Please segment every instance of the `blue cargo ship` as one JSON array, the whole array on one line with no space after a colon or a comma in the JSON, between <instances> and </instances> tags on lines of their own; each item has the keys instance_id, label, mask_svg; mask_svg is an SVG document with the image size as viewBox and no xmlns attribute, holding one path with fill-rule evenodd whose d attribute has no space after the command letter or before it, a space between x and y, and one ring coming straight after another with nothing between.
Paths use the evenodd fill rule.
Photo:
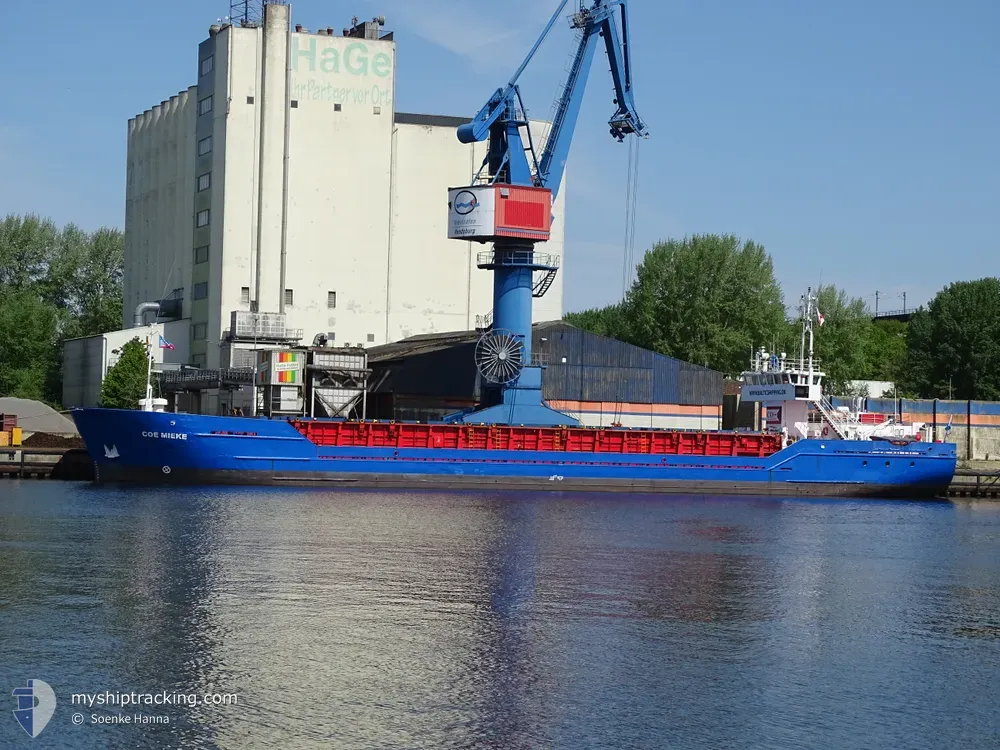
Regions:
<instances>
[{"instance_id":1,"label":"blue cargo ship","mask_svg":"<svg viewBox=\"0 0 1000 750\"><path fill-rule=\"evenodd\" d=\"M209 416L133 410L81 409L73 413L101 482L204 484L208 483L423 488L496 488L514 490L579 490L804 496L931 498L942 494L948 487L957 464L954 444L921 441L883 440L802 439L782 447L761 435L567 427L523 428ZM448 440L462 431L479 433L511 436L501 447L447 447ZM659 434L689 441L691 452L641 452L643 440ZM539 445L540 437L562 433L565 447L575 433L590 437L587 448L553 450L554 445ZM320 445L309 435L322 430L338 435L341 445ZM534 440L516 436L511 430L534 433Z\"/></svg>"},{"instance_id":2,"label":"blue cargo ship","mask_svg":"<svg viewBox=\"0 0 1000 750\"><path fill-rule=\"evenodd\" d=\"M834 407L823 393L823 374L812 354L814 297L804 296L803 353L797 360L759 350L742 376L742 398L758 404L763 429L754 432L585 427L549 408L541 398L539 384L522 377L493 393L495 403L433 423L312 418L296 415L241 417L164 412L148 391L140 410L80 409L72 413L101 482L136 482L146 484L242 484L425 488L495 488L515 490L568 490L800 496L924 498L943 497L953 477L957 461L955 445L936 441L929 427L921 423L904 424L894 416ZM521 355L515 339L506 339L506 348L480 348L476 358L485 359L484 378L497 363L508 365ZM488 417L512 413L525 403L545 419L520 421ZM293 367L303 359L283 353L282 366ZM515 395L522 403L506 404ZM529 368L513 368L521 376Z\"/></svg>"}]
</instances>

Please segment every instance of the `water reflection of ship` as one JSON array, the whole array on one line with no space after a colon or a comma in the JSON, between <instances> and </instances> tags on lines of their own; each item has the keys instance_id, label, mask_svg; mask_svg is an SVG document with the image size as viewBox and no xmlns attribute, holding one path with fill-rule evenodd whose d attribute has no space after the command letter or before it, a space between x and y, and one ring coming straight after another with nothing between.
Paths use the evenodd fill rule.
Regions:
<instances>
[{"instance_id":1,"label":"water reflection of ship","mask_svg":"<svg viewBox=\"0 0 1000 750\"><path fill-rule=\"evenodd\" d=\"M537 671L538 644L534 643L532 625L536 603L536 578L539 564L538 525L541 521L538 505L526 499L521 501L495 501L482 509L489 516L482 531L486 534L481 564L483 602L488 597L489 605L480 621L482 629L473 649L472 658L468 666L473 681L479 684L477 727L471 735L490 739L490 746L508 748L533 747L539 738L527 723L527 717L547 714L538 704L544 700Z\"/></svg>"}]
</instances>

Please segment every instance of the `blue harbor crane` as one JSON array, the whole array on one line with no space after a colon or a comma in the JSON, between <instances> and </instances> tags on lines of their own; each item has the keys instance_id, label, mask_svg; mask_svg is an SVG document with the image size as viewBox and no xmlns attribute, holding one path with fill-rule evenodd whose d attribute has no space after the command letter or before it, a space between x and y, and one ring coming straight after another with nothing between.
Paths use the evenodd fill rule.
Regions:
<instances>
[{"instance_id":1,"label":"blue harbor crane","mask_svg":"<svg viewBox=\"0 0 1000 750\"><path fill-rule=\"evenodd\" d=\"M636 111L633 100L626 0L578 0L578 9L569 16L570 25L581 37L539 158L517 81L569 2L562 0L535 44L505 87L497 90L471 121L458 127L457 136L462 143L487 142L487 154L471 186L449 189L449 238L492 243L492 251L478 253L477 266L494 272L493 326L477 343L475 357L481 380L480 409L450 416L451 421L536 425L576 425L578 421L547 406L542 399L541 362L531 354L532 296L541 296L549 288L560 264L558 256L534 252L534 244L549 239L552 203L559 190L598 38L603 38L613 79L615 112L608 121L611 135L621 142L629 135L646 137L646 127ZM534 273L542 272L541 281L534 283Z\"/></svg>"}]
</instances>

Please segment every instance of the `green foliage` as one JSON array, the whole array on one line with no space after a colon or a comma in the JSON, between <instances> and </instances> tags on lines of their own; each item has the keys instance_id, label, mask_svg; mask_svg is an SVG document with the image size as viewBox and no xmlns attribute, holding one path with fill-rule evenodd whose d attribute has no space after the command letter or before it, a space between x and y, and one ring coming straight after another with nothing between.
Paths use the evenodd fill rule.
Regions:
<instances>
[{"instance_id":1,"label":"green foliage","mask_svg":"<svg viewBox=\"0 0 1000 750\"><path fill-rule=\"evenodd\" d=\"M579 328L604 336L621 340L629 340L627 321L621 303L601 308L594 308L575 313L569 313L564 316L565 321Z\"/></svg>"},{"instance_id":2,"label":"green foliage","mask_svg":"<svg viewBox=\"0 0 1000 750\"><path fill-rule=\"evenodd\" d=\"M122 303L123 235L119 230L103 228L89 234L70 224L59 230L52 221L32 215L20 216L9 215L0 222L0 396L13 395L34 398L56 405L61 398L61 344L67 338L90 335L120 328Z\"/></svg>"},{"instance_id":3,"label":"green foliage","mask_svg":"<svg viewBox=\"0 0 1000 750\"><path fill-rule=\"evenodd\" d=\"M118 351L120 356L116 364L109 368L102 385L101 398L101 406L108 408L129 409L137 409L139 400L145 397L148 373L148 356L145 343L138 338L133 338Z\"/></svg>"},{"instance_id":4,"label":"green foliage","mask_svg":"<svg viewBox=\"0 0 1000 750\"><path fill-rule=\"evenodd\" d=\"M48 395L47 387L51 381L53 372L59 365L57 354L57 312L29 290L17 289L13 291L0 291L0 395L42 400Z\"/></svg>"},{"instance_id":5,"label":"green foliage","mask_svg":"<svg viewBox=\"0 0 1000 750\"><path fill-rule=\"evenodd\" d=\"M894 382L899 383L905 374L907 357L907 324L899 321L887 320L879 320L872 324L864 341L864 355L866 363L865 379Z\"/></svg>"},{"instance_id":6,"label":"green foliage","mask_svg":"<svg viewBox=\"0 0 1000 750\"><path fill-rule=\"evenodd\" d=\"M938 293L926 309L919 310L910 321L908 335L907 386L925 397L948 398L950 385L952 397L959 399L1000 400L1000 278L984 278L979 280L953 283Z\"/></svg>"},{"instance_id":7,"label":"green foliage","mask_svg":"<svg viewBox=\"0 0 1000 750\"><path fill-rule=\"evenodd\" d=\"M746 367L752 347L774 340L784 324L784 310L781 291L774 277L772 260L761 245L729 235L696 235L688 238L657 243L645 256L638 268L637 278L621 306L629 341L664 354L710 367L729 375L736 375Z\"/></svg>"},{"instance_id":8,"label":"green foliage","mask_svg":"<svg viewBox=\"0 0 1000 750\"><path fill-rule=\"evenodd\" d=\"M44 277L51 259L54 255L59 232L51 221L34 215L28 215L23 217L8 215L0 224L0 292L15 291L34 288Z\"/></svg>"}]
</instances>

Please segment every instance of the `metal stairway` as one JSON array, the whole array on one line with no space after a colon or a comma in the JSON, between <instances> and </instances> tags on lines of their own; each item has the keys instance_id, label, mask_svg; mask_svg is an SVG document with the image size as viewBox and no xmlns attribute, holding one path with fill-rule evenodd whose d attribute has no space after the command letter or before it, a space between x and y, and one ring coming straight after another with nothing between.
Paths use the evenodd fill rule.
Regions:
<instances>
[{"instance_id":1,"label":"metal stairway","mask_svg":"<svg viewBox=\"0 0 1000 750\"><path fill-rule=\"evenodd\" d=\"M852 421L834 408L828 397L824 395L816 403L819 409L832 428L841 439L850 439L846 428Z\"/></svg>"},{"instance_id":2,"label":"metal stairway","mask_svg":"<svg viewBox=\"0 0 1000 750\"><path fill-rule=\"evenodd\" d=\"M533 287L532 294L533 298L541 298L549 290L554 282L555 277L557 273L557 269L551 269L544 272L540 279L536 281Z\"/></svg>"}]
</instances>

